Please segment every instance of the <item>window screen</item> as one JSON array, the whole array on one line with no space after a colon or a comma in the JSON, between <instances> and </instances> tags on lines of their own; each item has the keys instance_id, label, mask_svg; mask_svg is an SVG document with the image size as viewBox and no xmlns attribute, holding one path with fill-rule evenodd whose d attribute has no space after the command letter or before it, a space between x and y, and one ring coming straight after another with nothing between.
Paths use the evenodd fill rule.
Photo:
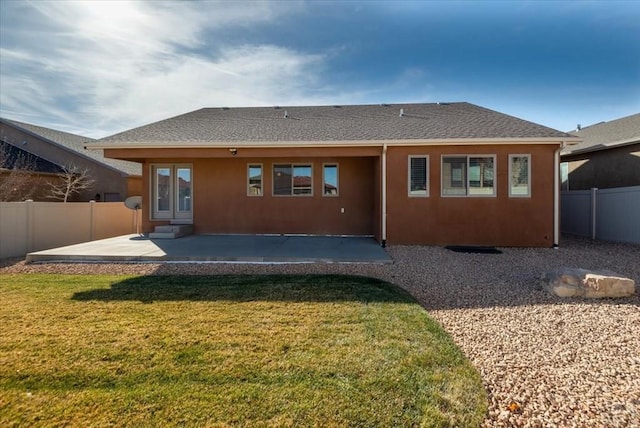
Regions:
<instances>
[{"instance_id":1,"label":"window screen","mask_svg":"<svg viewBox=\"0 0 640 428\"><path fill-rule=\"evenodd\" d=\"M409 195L416 196L424 196L428 195L428 156L410 156L409 161Z\"/></svg>"}]
</instances>

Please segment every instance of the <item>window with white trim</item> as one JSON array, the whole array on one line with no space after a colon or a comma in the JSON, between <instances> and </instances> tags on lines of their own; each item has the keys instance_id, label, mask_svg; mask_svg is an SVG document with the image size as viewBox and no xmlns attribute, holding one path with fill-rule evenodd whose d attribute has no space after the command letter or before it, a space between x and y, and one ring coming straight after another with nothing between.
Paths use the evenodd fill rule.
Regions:
<instances>
[{"instance_id":1,"label":"window with white trim","mask_svg":"<svg viewBox=\"0 0 640 428\"><path fill-rule=\"evenodd\" d=\"M338 164L323 164L323 196L338 196Z\"/></svg>"},{"instance_id":2,"label":"window with white trim","mask_svg":"<svg viewBox=\"0 0 640 428\"><path fill-rule=\"evenodd\" d=\"M262 177L263 177L262 172L263 168L262 164L249 164L247 168L247 196L263 196L262 188L263 190Z\"/></svg>"},{"instance_id":3,"label":"window with white trim","mask_svg":"<svg viewBox=\"0 0 640 428\"><path fill-rule=\"evenodd\" d=\"M516 154L514 155L509 155L509 177L510 181L509 186L509 197L531 197L531 186L530 182L531 172L531 155L527 154Z\"/></svg>"},{"instance_id":4,"label":"window with white trim","mask_svg":"<svg viewBox=\"0 0 640 428\"><path fill-rule=\"evenodd\" d=\"M273 196L309 196L313 195L312 164L273 164Z\"/></svg>"},{"instance_id":5,"label":"window with white trim","mask_svg":"<svg viewBox=\"0 0 640 428\"><path fill-rule=\"evenodd\" d=\"M495 155L456 155L450 156L442 156L441 179L442 187L441 192L442 196L495 196Z\"/></svg>"},{"instance_id":6,"label":"window with white trim","mask_svg":"<svg viewBox=\"0 0 640 428\"><path fill-rule=\"evenodd\" d=\"M429 157L425 155L410 155L408 159L408 196L429 196L428 181L428 165Z\"/></svg>"}]
</instances>

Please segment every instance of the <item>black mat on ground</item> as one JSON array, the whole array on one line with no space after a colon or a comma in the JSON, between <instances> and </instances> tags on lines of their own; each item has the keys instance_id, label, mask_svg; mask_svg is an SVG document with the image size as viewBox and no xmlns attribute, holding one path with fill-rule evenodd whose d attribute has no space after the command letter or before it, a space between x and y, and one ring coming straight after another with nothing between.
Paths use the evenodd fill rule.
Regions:
<instances>
[{"instance_id":1,"label":"black mat on ground","mask_svg":"<svg viewBox=\"0 0 640 428\"><path fill-rule=\"evenodd\" d=\"M502 252L494 247L480 246L446 246L445 248L452 251L456 252L467 253L473 253L494 254L502 254Z\"/></svg>"}]
</instances>

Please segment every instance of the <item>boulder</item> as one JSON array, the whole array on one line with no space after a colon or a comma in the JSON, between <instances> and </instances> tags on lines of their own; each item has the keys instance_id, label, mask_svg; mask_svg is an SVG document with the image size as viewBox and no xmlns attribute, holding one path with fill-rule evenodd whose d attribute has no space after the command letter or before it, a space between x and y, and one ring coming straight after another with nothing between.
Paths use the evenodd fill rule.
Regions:
<instances>
[{"instance_id":1,"label":"boulder","mask_svg":"<svg viewBox=\"0 0 640 428\"><path fill-rule=\"evenodd\" d=\"M543 285L550 293L560 297L608 298L627 297L634 295L635 291L635 281L613 272L605 270L599 270L595 271L576 268L562 268L547 273L542 276Z\"/></svg>"}]
</instances>

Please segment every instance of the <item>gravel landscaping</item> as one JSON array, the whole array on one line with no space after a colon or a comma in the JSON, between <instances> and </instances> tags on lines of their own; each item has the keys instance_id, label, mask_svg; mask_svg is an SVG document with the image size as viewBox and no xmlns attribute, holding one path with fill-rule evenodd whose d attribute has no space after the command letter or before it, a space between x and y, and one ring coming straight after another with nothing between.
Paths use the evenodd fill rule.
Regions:
<instances>
[{"instance_id":1,"label":"gravel landscaping","mask_svg":"<svg viewBox=\"0 0 640 428\"><path fill-rule=\"evenodd\" d=\"M395 283L412 293L446 329L482 374L490 398L489 411L484 426L569 427L640 427L640 255L640 245L595 242L567 236L559 249L528 249L502 248L503 254L473 254L453 252L440 247L392 246L387 249L395 263L387 265L344 264L173 264L45 264L25 265L23 261L7 260L0 263L0 273L153 274L293 273L335 273L373 276ZM545 272L562 266L611 270L634 279L637 285L636 294L632 298L595 300L561 299L550 295L540 287L540 277Z\"/></svg>"}]
</instances>

